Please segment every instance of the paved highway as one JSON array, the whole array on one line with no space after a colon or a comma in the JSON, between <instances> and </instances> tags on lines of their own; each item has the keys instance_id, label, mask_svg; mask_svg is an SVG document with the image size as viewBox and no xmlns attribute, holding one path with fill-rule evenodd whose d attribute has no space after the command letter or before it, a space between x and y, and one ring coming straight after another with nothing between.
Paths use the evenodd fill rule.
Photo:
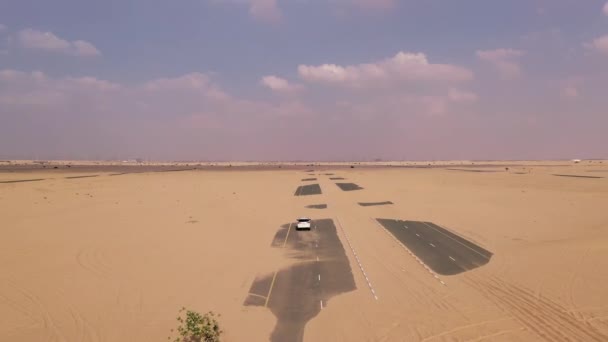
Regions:
<instances>
[{"instance_id":1,"label":"paved highway","mask_svg":"<svg viewBox=\"0 0 608 342\"><path fill-rule=\"evenodd\" d=\"M405 246L435 272L442 275L455 275L487 264L492 256L492 253L470 241L463 238L450 231L430 222L407 221L387 219L376 219L380 224L392 234Z\"/></svg>"},{"instance_id":2,"label":"paved highway","mask_svg":"<svg viewBox=\"0 0 608 342\"><path fill-rule=\"evenodd\" d=\"M303 341L305 324L320 312L328 303L331 298L342 293L354 291L356 287L348 259L343 246L338 237L336 227L332 219L323 219L313 221L313 228L309 231L297 231L294 224L285 225L277 233L271 246L289 249L292 257L298 261L296 264L256 279L251 286L245 305L265 306L269 308L277 318L277 323L271 335L271 341Z\"/></svg>"},{"instance_id":3,"label":"paved highway","mask_svg":"<svg viewBox=\"0 0 608 342\"><path fill-rule=\"evenodd\" d=\"M311 195L322 194L321 189L319 184L308 184L310 185L305 185L299 186L296 190L294 194L294 196L300 196Z\"/></svg>"}]
</instances>

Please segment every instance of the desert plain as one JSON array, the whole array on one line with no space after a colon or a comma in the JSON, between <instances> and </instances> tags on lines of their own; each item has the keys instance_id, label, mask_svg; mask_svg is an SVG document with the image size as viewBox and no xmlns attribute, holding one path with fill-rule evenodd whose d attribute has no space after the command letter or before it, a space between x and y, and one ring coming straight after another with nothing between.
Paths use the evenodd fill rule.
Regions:
<instances>
[{"instance_id":1,"label":"desert plain","mask_svg":"<svg viewBox=\"0 0 608 342\"><path fill-rule=\"evenodd\" d=\"M0 341L166 341L176 327L179 308L218 313L226 341L608 341L608 161L359 163L265 163L133 165L66 162L39 164L21 161L0 165ZM295 218L310 217L314 227L309 231L295 230Z\"/></svg>"}]
</instances>

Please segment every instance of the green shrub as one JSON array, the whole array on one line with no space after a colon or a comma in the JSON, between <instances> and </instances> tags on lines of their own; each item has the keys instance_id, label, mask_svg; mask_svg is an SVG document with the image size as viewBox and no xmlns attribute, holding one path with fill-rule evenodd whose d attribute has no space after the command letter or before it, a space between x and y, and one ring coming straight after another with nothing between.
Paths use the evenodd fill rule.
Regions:
<instances>
[{"instance_id":1,"label":"green shrub","mask_svg":"<svg viewBox=\"0 0 608 342\"><path fill-rule=\"evenodd\" d=\"M220 328L217 319L218 315L210 311L203 315L197 312L189 310L188 311L184 306L179 312L177 319L179 323L177 330L179 336L174 339L174 342L220 342L220 336L223 332ZM185 316L182 315L185 311Z\"/></svg>"}]
</instances>

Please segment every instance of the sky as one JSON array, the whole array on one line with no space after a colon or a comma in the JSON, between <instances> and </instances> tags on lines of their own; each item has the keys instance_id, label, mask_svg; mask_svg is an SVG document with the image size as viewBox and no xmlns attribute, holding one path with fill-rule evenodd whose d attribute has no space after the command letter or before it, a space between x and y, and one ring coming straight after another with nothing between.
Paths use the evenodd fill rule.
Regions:
<instances>
[{"instance_id":1,"label":"sky","mask_svg":"<svg viewBox=\"0 0 608 342\"><path fill-rule=\"evenodd\" d=\"M224 161L317 160L471 160L608 158L608 3L604 0L459 0L85 0L1 0L0 5L0 159L123 159Z\"/></svg>"}]
</instances>

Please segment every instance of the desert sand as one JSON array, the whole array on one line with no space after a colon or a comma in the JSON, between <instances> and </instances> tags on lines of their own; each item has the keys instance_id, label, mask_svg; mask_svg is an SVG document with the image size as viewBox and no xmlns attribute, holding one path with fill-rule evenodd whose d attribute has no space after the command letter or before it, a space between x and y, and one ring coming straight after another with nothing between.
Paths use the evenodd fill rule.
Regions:
<instances>
[{"instance_id":1,"label":"desert sand","mask_svg":"<svg viewBox=\"0 0 608 342\"><path fill-rule=\"evenodd\" d=\"M608 162L474 162L432 163L432 168L399 166L427 166L432 162L379 164L328 163L308 168L305 163L279 169L276 164L247 168L247 164L222 165L178 172L149 172L118 174L117 170L64 168L15 170L8 166L0 171L0 341L167 341L182 305L200 312L219 312L224 341L268 341L278 319L266 306L244 306L252 282L262 274L273 273L297 262L286 248L270 247L279 227L301 216L334 220L357 289L333 296L306 325L303 341L608 341ZM454 275L440 275L430 272L379 224L376 218L434 222L494 253L488 264ZM321 195L294 196L297 186L312 183L320 184ZM355 182L362 190L342 191L335 182ZM392 201L389 205L362 207L357 202L377 202ZM305 208L314 204L328 204L326 209ZM558 174L599 177L593 178L554 176ZM13 182L37 178L33 182ZM309 176L318 180L303 182Z\"/></svg>"}]
</instances>

